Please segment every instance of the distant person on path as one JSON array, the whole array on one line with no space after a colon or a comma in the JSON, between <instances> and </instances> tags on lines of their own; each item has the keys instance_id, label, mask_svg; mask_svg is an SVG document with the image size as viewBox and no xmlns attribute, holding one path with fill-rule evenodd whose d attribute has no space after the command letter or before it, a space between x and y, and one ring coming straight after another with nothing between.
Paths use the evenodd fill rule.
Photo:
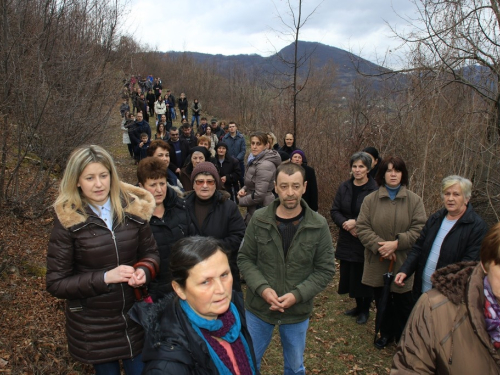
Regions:
<instances>
[{"instance_id":1,"label":"distant person on path","mask_svg":"<svg viewBox=\"0 0 500 375\"><path fill-rule=\"evenodd\" d=\"M112 158L102 147L93 145L76 148L70 156L61 182L57 199L54 205L56 216L48 247L46 281L47 291L57 298L65 299L66 332L69 352L78 361L93 365L97 375L120 375L120 361L127 375L140 375L143 368L141 353L143 346L143 328L130 319L127 313L136 301L134 289L149 284L159 269L159 257L156 243L148 223L155 205L152 195L144 190L120 181Z\"/></svg>"},{"instance_id":2,"label":"distant person on path","mask_svg":"<svg viewBox=\"0 0 500 375\"><path fill-rule=\"evenodd\" d=\"M233 290L241 293L241 288L239 270L237 264L237 257L246 227L237 205L229 199L229 193L223 190L221 182L217 171L214 165L210 162L203 162L195 166L191 175L191 179L193 188L193 192L186 194L186 203L188 211L195 228L196 234L207 237L209 236L218 239L230 253L229 261L233 278Z\"/></svg>"},{"instance_id":3,"label":"distant person on path","mask_svg":"<svg viewBox=\"0 0 500 375\"><path fill-rule=\"evenodd\" d=\"M170 103L170 108L172 121L176 119L176 114L175 109L176 101L174 96L169 89L167 89L165 101Z\"/></svg>"},{"instance_id":4,"label":"distant person on path","mask_svg":"<svg viewBox=\"0 0 500 375\"><path fill-rule=\"evenodd\" d=\"M340 185L335 196L330 212L332 220L339 228L339 233L335 256L340 262L340 277L338 289L339 294L347 294L356 301L356 306L343 313L348 316L357 317L357 324L365 324L369 317L369 310L373 297L373 291L371 287L362 283L364 263L364 247L357 235L356 224L361 206L366 196L378 189L378 185L369 175L372 159L367 153L357 152L350 157L351 178Z\"/></svg>"},{"instance_id":5,"label":"distant person on path","mask_svg":"<svg viewBox=\"0 0 500 375\"><path fill-rule=\"evenodd\" d=\"M125 118L125 114L128 112L130 112L130 107L128 103L128 99L123 99L123 101L121 105L120 106L120 114L123 120Z\"/></svg>"},{"instance_id":6,"label":"distant person on path","mask_svg":"<svg viewBox=\"0 0 500 375\"><path fill-rule=\"evenodd\" d=\"M162 90L162 86L161 82L159 78L156 78L153 87L154 92L156 100L158 100L161 96Z\"/></svg>"},{"instance_id":7,"label":"distant person on path","mask_svg":"<svg viewBox=\"0 0 500 375\"><path fill-rule=\"evenodd\" d=\"M480 254L480 263L468 261L452 264L437 270L433 275L431 280L433 287L421 296L414 308L404 331L396 353L393 358L392 368L390 374L430 374L445 375L468 374L500 374L500 307L499 303L500 299L500 223L496 223L487 233L481 245Z\"/></svg>"},{"instance_id":8,"label":"distant person on path","mask_svg":"<svg viewBox=\"0 0 500 375\"><path fill-rule=\"evenodd\" d=\"M167 166L160 158L152 157L148 157L139 163L137 171L137 177L139 182L139 186L152 194L155 200L155 208L149 222L151 229L158 247L160 259L160 270L156 278L150 285L148 290L155 303L161 298L173 291L171 284L172 276L169 270L169 265L171 249L176 242L182 238L190 236L195 234L193 225L187 211L184 199L181 197L182 193L167 184Z\"/></svg>"},{"instance_id":9,"label":"distant person on path","mask_svg":"<svg viewBox=\"0 0 500 375\"><path fill-rule=\"evenodd\" d=\"M238 130L237 126L235 122L231 121L229 124L229 133L224 136L222 140L227 146L227 153L238 160L240 167L241 173L239 182L241 187L245 186L244 185L244 181L245 169L244 160L246 152L246 142L244 137Z\"/></svg>"},{"instance_id":10,"label":"distant person on path","mask_svg":"<svg viewBox=\"0 0 500 375\"><path fill-rule=\"evenodd\" d=\"M465 261L478 261L481 243L488 229L487 225L479 215L474 211L472 206L469 202L472 191L472 185L471 181L460 176L453 175L444 178L441 185L441 195L444 207L429 217L418 239L410 251L406 260L399 270L394 280L395 284L401 286L405 286L405 280L415 274L413 285L413 294L415 303L422 294L432 288L431 277L435 271L450 264Z\"/></svg>"},{"instance_id":11,"label":"distant person on path","mask_svg":"<svg viewBox=\"0 0 500 375\"><path fill-rule=\"evenodd\" d=\"M212 133L217 135L218 139L220 140L221 137L224 136L224 130L220 127L216 118L212 118L211 121Z\"/></svg>"},{"instance_id":12,"label":"distant person on path","mask_svg":"<svg viewBox=\"0 0 500 375\"><path fill-rule=\"evenodd\" d=\"M200 122L201 122L199 128L198 126L197 133L200 135L204 135L206 131L207 126L209 126L209 124L207 122L207 118L205 117L201 117Z\"/></svg>"},{"instance_id":13,"label":"distant person on path","mask_svg":"<svg viewBox=\"0 0 500 375\"><path fill-rule=\"evenodd\" d=\"M238 160L232 156L228 155L227 150L228 146L223 142L219 142L216 148L215 165L226 191L230 193L231 199L236 202L236 196L239 189L239 185L238 185L241 174L241 172Z\"/></svg>"},{"instance_id":14,"label":"distant person on path","mask_svg":"<svg viewBox=\"0 0 500 375\"><path fill-rule=\"evenodd\" d=\"M150 89L147 94L146 98L148 105L149 115L150 117L154 117L154 114L156 97L154 93L153 89ZM159 120L158 118L155 122Z\"/></svg>"},{"instance_id":15,"label":"distant person on path","mask_svg":"<svg viewBox=\"0 0 500 375\"><path fill-rule=\"evenodd\" d=\"M144 93L140 93L140 94L137 100L138 112L142 112L144 118L147 122L149 121L148 106L147 101L145 98Z\"/></svg>"},{"instance_id":16,"label":"distant person on path","mask_svg":"<svg viewBox=\"0 0 500 375\"><path fill-rule=\"evenodd\" d=\"M204 135L210 139L211 143L210 149L213 156L215 156L215 149L216 147L219 142L219 140L215 134L213 134L212 129L210 125L207 125L205 129L205 131Z\"/></svg>"},{"instance_id":17,"label":"distant person on path","mask_svg":"<svg viewBox=\"0 0 500 375\"><path fill-rule=\"evenodd\" d=\"M244 181L244 185L238 192L239 207L247 207L247 213L244 221L248 224L254 212L258 209L266 206L273 202L275 198L272 192L274 184L276 169L281 163L281 159L276 151L268 149L267 144L268 140L266 134L262 132L255 132L250 135L251 152L248 158L247 168Z\"/></svg>"},{"instance_id":18,"label":"distant person on path","mask_svg":"<svg viewBox=\"0 0 500 375\"><path fill-rule=\"evenodd\" d=\"M172 151L171 158L170 167L172 171L178 175L180 175L181 169L184 165L187 158L190 153L190 149L188 144L185 140L180 140L179 129L173 126L170 130L170 138L168 141Z\"/></svg>"},{"instance_id":19,"label":"distant person on path","mask_svg":"<svg viewBox=\"0 0 500 375\"><path fill-rule=\"evenodd\" d=\"M315 171L313 168L307 165L307 160L305 154L302 150L296 150L291 153L291 162L300 165L304 168L306 175L307 188L302 197L313 211L318 211L318 189Z\"/></svg>"},{"instance_id":20,"label":"distant person on path","mask_svg":"<svg viewBox=\"0 0 500 375\"><path fill-rule=\"evenodd\" d=\"M159 139L164 140L168 140L168 134L163 123L160 122L157 127L157 131L155 135L155 140Z\"/></svg>"},{"instance_id":21,"label":"distant person on path","mask_svg":"<svg viewBox=\"0 0 500 375\"><path fill-rule=\"evenodd\" d=\"M165 115L166 111L167 110L166 105L162 97L160 96L156 102L154 104L154 111L157 117L157 121L161 121L163 115Z\"/></svg>"},{"instance_id":22,"label":"distant person on path","mask_svg":"<svg viewBox=\"0 0 500 375\"><path fill-rule=\"evenodd\" d=\"M296 146L294 135L290 133L285 134L284 143L280 150L287 153L290 156L292 152L298 149Z\"/></svg>"},{"instance_id":23,"label":"distant person on path","mask_svg":"<svg viewBox=\"0 0 500 375\"><path fill-rule=\"evenodd\" d=\"M278 152L281 158L282 162L288 161L290 160L290 156L287 152L282 151L277 142L277 139L273 132L269 132L267 133L268 139L268 148L274 150Z\"/></svg>"},{"instance_id":24,"label":"distant person on path","mask_svg":"<svg viewBox=\"0 0 500 375\"><path fill-rule=\"evenodd\" d=\"M171 138L170 137L169 131L171 127L171 126L169 127L167 122L166 119L166 114L162 114L160 120L157 125L157 132L159 131L160 127L160 125L162 125L166 133L164 137L160 138L166 141Z\"/></svg>"},{"instance_id":25,"label":"distant person on path","mask_svg":"<svg viewBox=\"0 0 500 375\"><path fill-rule=\"evenodd\" d=\"M141 136L141 143L139 144L140 152L140 156L139 160L141 160L147 157L147 150L151 142L151 139L149 138L147 133L141 133L140 138Z\"/></svg>"},{"instance_id":26,"label":"distant person on path","mask_svg":"<svg viewBox=\"0 0 500 375\"><path fill-rule=\"evenodd\" d=\"M275 189L279 198L263 209L255 212L246 230L244 240L238 256L238 265L247 285L247 291L245 305L248 328L252 337L258 368L260 370L261 360L271 340L274 327L278 324L284 359L284 374L305 374L304 360L303 358L309 321L309 317L312 313L314 297L326 287L335 273L334 250L329 228L325 218L311 210L301 199L306 187L304 170L296 164L286 163L279 166L276 173Z\"/></svg>"},{"instance_id":27,"label":"distant person on path","mask_svg":"<svg viewBox=\"0 0 500 375\"><path fill-rule=\"evenodd\" d=\"M181 93L178 101L179 115L181 119L188 119L188 101L186 97L185 93Z\"/></svg>"},{"instance_id":28,"label":"distant person on path","mask_svg":"<svg viewBox=\"0 0 500 375\"><path fill-rule=\"evenodd\" d=\"M129 134L129 128L133 126L135 122L135 120L130 112L126 112L124 118L122 122L121 129L123 134L122 137L123 144L126 144L130 155L133 159L134 155L133 147L132 145Z\"/></svg>"},{"instance_id":29,"label":"distant person on path","mask_svg":"<svg viewBox=\"0 0 500 375\"><path fill-rule=\"evenodd\" d=\"M198 131L201 112L202 107L198 100L199 99L194 99L192 106L191 104L192 116L191 123L191 128L196 120L196 127Z\"/></svg>"},{"instance_id":30,"label":"distant person on path","mask_svg":"<svg viewBox=\"0 0 500 375\"><path fill-rule=\"evenodd\" d=\"M201 146L197 146L191 149L187 159L187 163L181 170L180 176L179 178L186 192L194 190L193 189L191 175L195 167L199 164L206 161L210 161L210 153L205 147Z\"/></svg>"},{"instance_id":31,"label":"distant person on path","mask_svg":"<svg viewBox=\"0 0 500 375\"><path fill-rule=\"evenodd\" d=\"M383 275L388 272L390 261L395 257L394 270L400 269L413 245L416 241L426 221L425 208L421 197L407 189L409 180L408 173L405 163L400 157L390 156L382 160L376 179L379 189L367 196L362 203L356 226L357 235L365 248L365 259L362 283L374 288L374 295L378 310L382 310L381 301L384 282ZM404 288L392 282L389 297L380 331L382 335L375 341L375 348L383 349L394 340L398 341L400 337L413 306L412 288L413 284L413 277L406 282Z\"/></svg>"},{"instance_id":32,"label":"distant person on path","mask_svg":"<svg viewBox=\"0 0 500 375\"><path fill-rule=\"evenodd\" d=\"M130 139L134 148L134 153L136 162L140 161L140 147L141 149L140 143L142 142L141 137L142 132L148 135L148 139L151 139L151 129L148 122L144 120L142 112L138 112L136 116L136 120L132 132L129 133Z\"/></svg>"},{"instance_id":33,"label":"distant person on path","mask_svg":"<svg viewBox=\"0 0 500 375\"><path fill-rule=\"evenodd\" d=\"M373 147L367 147L362 151L368 153L372 159L372 167L369 174L371 178L375 179L376 175L378 171L379 165L382 160L377 149Z\"/></svg>"},{"instance_id":34,"label":"distant person on path","mask_svg":"<svg viewBox=\"0 0 500 375\"><path fill-rule=\"evenodd\" d=\"M197 144L197 139L195 135L193 134L193 130L189 123L185 123L180 127L182 134L180 135L180 139L184 141L188 144L190 148L195 147Z\"/></svg>"}]
</instances>

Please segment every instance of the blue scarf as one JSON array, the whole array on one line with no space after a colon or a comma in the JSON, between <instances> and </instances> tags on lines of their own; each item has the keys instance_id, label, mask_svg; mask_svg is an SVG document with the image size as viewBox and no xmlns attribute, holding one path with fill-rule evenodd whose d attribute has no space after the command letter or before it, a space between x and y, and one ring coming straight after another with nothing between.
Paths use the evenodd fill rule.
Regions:
<instances>
[{"instance_id":1,"label":"blue scarf","mask_svg":"<svg viewBox=\"0 0 500 375\"><path fill-rule=\"evenodd\" d=\"M221 319L209 320L204 318L197 314L186 301L180 299L180 306L186 314L190 322L192 327L197 333L206 343L211 357L220 375L234 375L232 372L223 362L210 343L209 343L200 329L201 328L211 332L217 331L224 327ZM220 338L231 344L235 342L239 338L243 344L246 356L250 365L251 373L255 375L255 370L249 346L241 332L241 322L238 311L234 304L231 301L229 309L235 320L234 324L230 327L225 335Z\"/></svg>"}]
</instances>

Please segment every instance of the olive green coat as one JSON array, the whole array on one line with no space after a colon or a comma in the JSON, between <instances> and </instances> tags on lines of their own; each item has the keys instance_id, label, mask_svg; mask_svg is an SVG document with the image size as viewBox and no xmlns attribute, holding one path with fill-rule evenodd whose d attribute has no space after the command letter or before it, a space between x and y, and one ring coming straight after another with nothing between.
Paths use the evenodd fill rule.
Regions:
<instances>
[{"instance_id":1,"label":"olive green coat","mask_svg":"<svg viewBox=\"0 0 500 375\"><path fill-rule=\"evenodd\" d=\"M304 216L294 237L285 258L280 233L277 227L275 216L276 210L280 202L277 198L272 204L255 212L247 228L242 246L238 256L238 266L247 283L247 288L245 308L265 322L272 324L292 324L301 322L307 319L313 310L313 298L325 288L332 279L335 272L334 251L331 235L325 218L310 209L303 199L301 204L305 211ZM272 288L280 296L290 292L296 297L296 303L283 313L269 310L270 305L260 296L266 288Z\"/></svg>"},{"instance_id":2,"label":"olive green coat","mask_svg":"<svg viewBox=\"0 0 500 375\"><path fill-rule=\"evenodd\" d=\"M383 287L383 276L388 271L390 260L380 261L379 246L378 242L398 240L398 247L395 253L397 258L395 263L393 272L400 269L413 245L416 241L426 221L425 209L422 200L419 196L402 186L394 200L390 200L386 187L381 187L364 199L356 225L358 236L365 248L365 259L362 283L374 287ZM402 293L411 291L413 286L413 276L405 280L405 285L401 287L392 282L391 292Z\"/></svg>"}]
</instances>

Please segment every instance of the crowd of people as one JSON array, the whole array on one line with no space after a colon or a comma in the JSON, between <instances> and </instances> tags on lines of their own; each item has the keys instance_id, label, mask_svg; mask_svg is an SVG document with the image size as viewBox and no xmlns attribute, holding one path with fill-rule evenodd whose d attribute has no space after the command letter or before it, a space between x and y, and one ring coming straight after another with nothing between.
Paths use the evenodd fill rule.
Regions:
<instances>
[{"instance_id":1,"label":"crowd of people","mask_svg":"<svg viewBox=\"0 0 500 375\"><path fill-rule=\"evenodd\" d=\"M136 81L131 92L137 95L131 111L125 98L121 107L123 140L137 166L137 181L121 182L111 155L99 145L77 147L68 161L55 205L56 217L47 255L47 290L56 297L66 299L66 325L69 351L75 359L93 365L97 374L120 374L120 361L127 374L257 374L276 325L281 339L285 374L305 374L304 355L306 337L315 296L324 290L335 274L335 258L340 262L338 292L354 299L356 305L344 312L359 324L367 324L375 300L375 347L382 350L395 341L397 346L391 373L469 373L478 368L488 373L500 373L500 225L489 228L471 206L472 182L454 174L443 179L441 190L443 208L427 218L422 199L409 189L409 174L404 160L396 156L381 157L373 146L353 154L350 159L350 178L339 186L330 211L333 222L340 228L335 251L327 220L318 213L318 188L314 169L307 163L306 152L298 147L293 133L286 134L281 148L272 132L254 132L247 135L250 148L247 156L246 140L235 122L221 124L215 117L208 123L197 98L190 107L185 94L180 94L177 108L170 90L163 96L160 78ZM143 88L154 95L142 104ZM173 126L177 115L182 126ZM188 109L193 116L188 123ZM247 283L244 297L242 283Z\"/></svg>"}]
</instances>

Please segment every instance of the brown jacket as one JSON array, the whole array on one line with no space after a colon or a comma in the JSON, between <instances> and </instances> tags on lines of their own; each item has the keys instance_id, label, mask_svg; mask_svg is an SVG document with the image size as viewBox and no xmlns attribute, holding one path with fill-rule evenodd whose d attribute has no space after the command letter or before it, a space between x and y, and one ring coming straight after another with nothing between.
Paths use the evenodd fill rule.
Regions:
<instances>
[{"instance_id":1,"label":"brown jacket","mask_svg":"<svg viewBox=\"0 0 500 375\"><path fill-rule=\"evenodd\" d=\"M483 280L485 275L480 265L474 262L461 262L439 269L432 277L433 289L422 295L414 308L398 346L397 352L393 359L391 374L437 374L441 375L480 374L500 374L500 357L498 351L494 349L486 330L483 309L484 303Z\"/></svg>"},{"instance_id":2,"label":"brown jacket","mask_svg":"<svg viewBox=\"0 0 500 375\"><path fill-rule=\"evenodd\" d=\"M395 253L397 258L394 267L394 271L400 269L413 245L417 239L426 221L425 209L422 200L419 196L402 186L394 200L390 199L386 188L382 186L376 191L372 193L365 198L361 207L356 226L358 236L365 248L365 259L362 283L374 287L383 287L383 274L387 272L389 267L389 260L380 261L379 247L378 242L398 240L398 247ZM405 286L399 287L394 282L391 286L391 292L402 293L412 291L413 277L405 279Z\"/></svg>"},{"instance_id":3,"label":"brown jacket","mask_svg":"<svg viewBox=\"0 0 500 375\"><path fill-rule=\"evenodd\" d=\"M126 216L124 224L117 227L115 222L112 233L101 218L96 216L90 208L86 207L87 219L79 212L63 206L54 207L57 215L48 248L46 283L48 291L57 298L66 299L66 329L69 351L74 358L82 362L96 364L134 357L141 352L143 344L143 329L128 318L127 312L135 302L134 289L125 283L107 285L104 281L104 273L120 265L132 266L142 258L152 258L159 262L157 246L148 223L155 206L154 197L145 190L124 183L125 190L130 194L132 202L125 208ZM145 270L148 283L150 278L149 271Z\"/></svg>"}]
</instances>

